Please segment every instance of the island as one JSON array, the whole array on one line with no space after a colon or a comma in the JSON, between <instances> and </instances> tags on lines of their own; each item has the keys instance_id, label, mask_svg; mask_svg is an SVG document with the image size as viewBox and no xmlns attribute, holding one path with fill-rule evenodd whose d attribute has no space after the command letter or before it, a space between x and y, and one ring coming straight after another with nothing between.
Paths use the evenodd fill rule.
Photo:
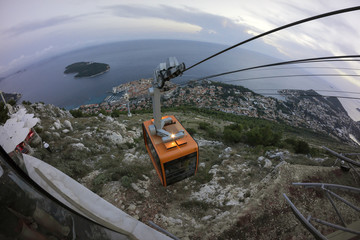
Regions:
<instances>
[{"instance_id":1,"label":"island","mask_svg":"<svg viewBox=\"0 0 360 240\"><path fill-rule=\"evenodd\" d=\"M72 64L71 64L66 67L64 72L65 74L76 73L75 78L88 77L93 77L104 73L110 70L110 66L109 65L104 63L88 62L77 62Z\"/></svg>"}]
</instances>

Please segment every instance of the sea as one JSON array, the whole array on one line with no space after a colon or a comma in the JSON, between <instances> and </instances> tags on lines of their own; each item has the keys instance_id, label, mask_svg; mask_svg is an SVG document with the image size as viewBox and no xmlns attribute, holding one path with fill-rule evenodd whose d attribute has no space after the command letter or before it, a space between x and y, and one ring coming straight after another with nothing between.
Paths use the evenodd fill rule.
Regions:
<instances>
[{"instance_id":1,"label":"sea","mask_svg":"<svg viewBox=\"0 0 360 240\"><path fill-rule=\"evenodd\" d=\"M179 40L137 40L111 43L84 48L40 61L20 70L0 81L0 89L5 92L16 92L22 94L22 100L48 103L68 109L76 108L81 105L100 102L112 91L112 87L143 78L152 78L155 68L169 57L175 57L188 67L229 46L203 42ZM264 78L258 79L264 77L283 75L300 75L309 73L304 69L296 66L291 68L275 67L267 69L247 71L210 79L216 81L221 81L249 88L259 93L276 93L277 89L321 89L333 90L335 86L319 77ZM241 48L235 48L195 67L185 72L182 76L172 80L176 83L182 84L188 81L216 74L248 67L284 61L261 53ZM64 74L65 67L73 63L82 61L90 61L110 64L110 71L94 77L86 78L74 78L74 74Z\"/></svg>"}]
</instances>

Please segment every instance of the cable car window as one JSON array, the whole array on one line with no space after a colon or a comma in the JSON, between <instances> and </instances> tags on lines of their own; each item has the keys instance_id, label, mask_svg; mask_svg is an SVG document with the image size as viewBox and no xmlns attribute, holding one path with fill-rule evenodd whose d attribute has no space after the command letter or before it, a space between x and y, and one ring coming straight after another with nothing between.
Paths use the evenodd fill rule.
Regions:
<instances>
[{"instance_id":1,"label":"cable car window","mask_svg":"<svg viewBox=\"0 0 360 240\"><path fill-rule=\"evenodd\" d=\"M160 166L160 160L158 154L157 154L155 149L147 132L148 131L144 131L144 132L146 136L146 138L147 144L154 159L158 168L158 169L162 176L161 164Z\"/></svg>"},{"instance_id":2,"label":"cable car window","mask_svg":"<svg viewBox=\"0 0 360 240\"><path fill-rule=\"evenodd\" d=\"M197 156L197 152L195 152L190 154L172 161L165 163L164 165L166 180L167 185L169 185L182 180L194 174L196 170Z\"/></svg>"}]
</instances>

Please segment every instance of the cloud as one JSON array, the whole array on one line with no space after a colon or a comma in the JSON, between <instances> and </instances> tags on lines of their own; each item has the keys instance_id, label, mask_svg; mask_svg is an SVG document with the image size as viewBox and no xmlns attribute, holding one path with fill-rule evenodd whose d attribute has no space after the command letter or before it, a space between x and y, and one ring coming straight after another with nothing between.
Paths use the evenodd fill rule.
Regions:
<instances>
[{"instance_id":1,"label":"cloud","mask_svg":"<svg viewBox=\"0 0 360 240\"><path fill-rule=\"evenodd\" d=\"M28 55L23 54L10 61L6 66L1 66L0 64L0 74L2 74L10 70L18 68L23 67L26 65L33 63L34 61L42 59L44 56L48 56L46 55L55 51L55 47L51 45L49 46L44 48L35 52L35 53Z\"/></svg>"},{"instance_id":2,"label":"cloud","mask_svg":"<svg viewBox=\"0 0 360 240\"><path fill-rule=\"evenodd\" d=\"M43 29L48 28L54 27L60 25L68 23L81 18L90 14L81 14L83 15L71 16L66 15L58 16L44 20L32 21L32 22L20 24L10 28L4 31L4 34L8 35L12 37L20 35L26 33Z\"/></svg>"},{"instance_id":3,"label":"cloud","mask_svg":"<svg viewBox=\"0 0 360 240\"><path fill-rule=\"evenodd\" d=\"M246 32L246 28L229 18L205 12L194 8L186 7L180 8L163 5L156 6L130 5L115 5L113 6L105 7L105 9L110 10L115 16L123 18L141 19L150 18L179 22L180 23L185 23L197 26L201 29L199 38L206 39L207 36L210 37L209 41L227 43L234 43L239 40L242 40L250 36Z\"/></svg>"}]
</instances>

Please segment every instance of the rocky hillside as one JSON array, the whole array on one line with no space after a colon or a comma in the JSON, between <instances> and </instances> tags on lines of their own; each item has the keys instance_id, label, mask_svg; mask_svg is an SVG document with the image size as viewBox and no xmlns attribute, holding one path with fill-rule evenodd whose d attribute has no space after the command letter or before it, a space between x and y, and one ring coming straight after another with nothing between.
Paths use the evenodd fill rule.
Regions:
<instances>
[{"instance_id":1,"label":"rocky hillside","mask_svg":"<svg viewBox=\"0 0 360 240\"><path fill-rule=\"evenodd\" d=\"M356 136L354 137L360 140L360 124L351 119L337 98L327 98L320 95L316 92L312 90L305 91L299 90L283 90L279 92L287 99L285 101L279 100L272 97L266 97L255 93L248 89L241 86L232 85L204 80L200 82L190 82L183 86L178 86L173 83L166 83L167 91L164 91L162 97L162 103L164 107L174 107L186 105L201 108L215 110L242 116L246 116L265 119L279 122L283 122L291 126L307 128L333 136L340 140L351 144L355 144L350 135ZM130 105L132 110L142 110L151 109L151 100L147 93L147 89L152 85L150 79L143 79L115 87L117 90L128 89L130 97ZM114 96L115 101L105 101L100 104L93 104L81 106L79 109L85 113L98 113L101 111L113 112L111 111L126 111L125 100Z\"/></svg>"},{"instance_id":2,"label":"rocky hillside","mask_svg":"<svg viewBox=\"0 0 360 240\"><path fill-rule=\"evenodd\" d=\"M310 235L294 216L281 194L285 192L306 217L309 213L319 218L337 221L336 216L323 192L291 186L291 182L324 182L351 185L356 185L351 172L346 173L341 171L338 166L331 167L336 160L320 150L320 145L326 145L338 151L357 151L353 147L326 136L309 132L301 137L308 142L316 155L295 154L294 149L285 144L277 146L251 146L241 142L236 144L227 142L221 137L225 128L237 121L235 117L233 121L220 116L184 109L164 114L174 114L185 127L190 130L200 146L200 163L198 172L195 176L165 188L161 185L143 145L141 122L151 118L151 114L134 114L130 118L125 115L114 117L98 114L94 116L73 118L70 113L53 106L38 103L26 106L28 110L41 119L41 123L36 128L42 138L49 143L52 154L39 146L34 146L35 151L34 155L60 169L90 189L129 214L145 223L150 220L182 239L311 239ZM284 128L282 141L287 137L296 136L304 132L300 129ZM346 222L351 222L359 218L351 210L341 207ZM346 195L348 200L354 202L359 196ZM211 135L203 123L208 124L213 130ZM326 234L332 231L322 226L321 230ZM271 125L273 129L277 129L278 125ZM261 123L253 119L255 125Z\"/></svg>"},{"instance_id":3,"label":"rocky hillside","mask_svg":"<svg viewBox=\"0 0 360 240\"><path fill-rule=\"evenodd\" d=\"M302 119L304 125L309 127L315 130L327 132L344 140L349 140L349 135L352 134L358 139L360 138L360 123L354 121L350 118L340 102L336 97L324 97L312 90L305 91L297 90L283 90L279 92L285 95L286 99L284 103L298 119Z\"/></svg>"}]
</instances>

